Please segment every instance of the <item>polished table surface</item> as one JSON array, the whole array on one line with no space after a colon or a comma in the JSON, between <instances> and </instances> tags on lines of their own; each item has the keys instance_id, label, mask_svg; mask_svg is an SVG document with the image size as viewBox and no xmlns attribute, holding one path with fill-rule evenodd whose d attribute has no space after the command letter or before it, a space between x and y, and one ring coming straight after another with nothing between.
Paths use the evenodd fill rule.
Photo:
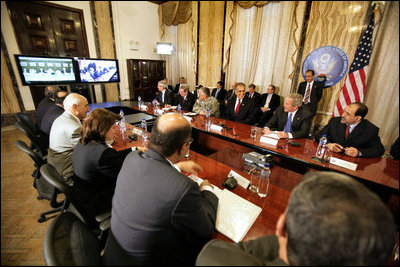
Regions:
<instances>
[{"instance_id":1,"label":"polished table surface","mask_svg":"<svg viewBox=\"0 0 400 267\"><path fill-rule=\"evenodd\" d=\"M336 153L332 152L333 157L357 164L357 169L354 171L327 162L321 163L312 159L318 146L317 142L307 139L293 139L289 140L300 143L299 147L293 146L288 143L289 139L280 139L275 147L261 142L260 143L261 131L260 127L255 141L250 136L250 125L235 122L215 117L210 118L212 124L224 126L221 132L210 130L205 123L205 117L201 115L192 116L191 126L195 129L205 134L226 140L249 148L262 153L270 153L274 155L293 162L295 164L303 165L309 168L317 170L337 171L345 174L390 188L398 192L399 186L399 161L388 158L355 158L347 156L341 153ZM152 105L147 105L147 110L140 110L135 101L124 101L120 102L111 102L92 105L90 108L120 106L128 107L155 116L159 116L154 111Z\"/></svg>"},{"instance_id":2,"label":"polished table surface","mask_svg":"<svg viewBox=\"0 0 400 267\"><path fill-rule=\"evenodd\" d=\"M288 203L291 191L300 181L302 175L280 167L275 165L271 170L271 181L268 192L267 198L261 198L256 194L238 185L231 191L263 209L248 232L243 239L244 241L253 239L260 236L274 234L276 223L281 213L283 213ZM188 159L196 162L203 167L203 171L197 175L201 178L208 180L214 185L222 189L221 185L231 170L233 170L244 177L250 180L250 175L243 171L243 166L239 163L235 168L227 165L210 157L205 156L195 152L191 151ZM119 150L134 146L143 146L143 139L139 135L137 141L130 141L122 142L121 138L117 136L113 145L116 150ZM229 151L225 150L226 155L219 155L224 157L228 157L234 162L241 162L241 154L234 151ZM212 238L217 238L232 242L234 242L217 231ZM131 133L133 127L128 124L128 132Z\"/></svg>"}]
</instances>

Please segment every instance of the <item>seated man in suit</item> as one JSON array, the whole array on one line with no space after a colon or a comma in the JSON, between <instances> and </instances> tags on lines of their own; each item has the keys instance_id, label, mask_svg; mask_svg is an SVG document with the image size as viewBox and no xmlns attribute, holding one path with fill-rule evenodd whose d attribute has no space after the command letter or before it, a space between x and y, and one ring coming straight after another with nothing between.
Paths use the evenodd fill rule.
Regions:
<instances>
[{"instance_id":1,"label":"seated man in suit","mask_svg":"<svg viewBox=\"0 0 400 267\"><path fill-rule=\"evenodd\" d=\"M73 186L73 179L72 152L81 138L80 131L82 123L81 121L85 119L89 110L88 100L82 95L75 93L70 93L65 99L63 103L65 111L58 117L54 121L50 131L49 148L47 160L49 164L53 165L60 175L63 176L68 185Z\"/></svg>"},{"instance_id":2,"label":"seated man in suit","mask_svg":"<svg viewBox=\"0 0 400 267\"><path fill-rule=\"evenodd\" d=\"M305 74L306 80L306 81L300 83L297 92L303 96L303 102L305 107L309 108L311 112L313 117L316 115L318 102L319 102L322 97L323 85L321 83L314 81L314 76L315 74L313 70L307 70Z\"/></svg>"},{"instance_id":3,"label":"seated man in suit","mask_svg":"<svg viewBox=\"0 0 400 267\"><path fill-rule=\"evenodd\" d=\"M157 104L168 107L176 104L175 96L173 92L172 91L168 89L168 87L167 83L163 80L158 82L158 93L156 97Z\"/></svg>"},{"instance_id":4,"label":"seated man in suit","mask_svg":"<svg viewBox=\"0 0 400 267\"><path fill-rule=\"evenodd\" d=\"M46 86L45 89L44 94L45 92L45 96L39 103L36 112L36 116L37 126L39 130L40 128L43 117L48 109L49 108L54 105L54 99L59 91L61 91L59 87L57 86Z\"/></svg>"},{"instance_id":5,"label":"seated man in suit","mask_svg":"<svg viewBox=\"0 0 400 267\"><path fill-rule=\"evenodd\" d=\"M181 107L182 110L191 112L193 108L194 102L195 104L195 99L194 95L190 92L189 91L189 86L186 84L181 84L180 86L178 98L178 103Z\"/></svg>"},{"instance_id":6,"label":"seated man in suit","mask_svg":"<svg viewBox=\"0 0 400 267\"><path fill-rule=\"evenodd\" d=\"M219 104L217 99L211 96L210 95L210 91L208 87L202 87L197 90L198 94L198 98L195 103L193 107L193 112L195 112L201 115L205 115L207 110L209 110L211 116L219 117L220 115L219 108Z\"/></svg>"},{"instance_id":7,"label":"seated man in suit","mask_svg":"<svg viewBox=\"0 0 400 267\"><path fill-rule=\"evenodd\" d=\"M201 166L191 161L182 161L189 149L192 140L190 123L182 116L176 113L167 113L157 118L151 133L149 148L146 152L131 152L126 158L119 173L112 202L111 228L105 249L104 258L105 263L112 266L119 265L194 265L196 257L202 246L209 240L214 232L218 199L214 193L212 185L206 180L199 185L181 173L181 170L192 173L202 172Z\"/></svg>"},{"instance_id":8,"label":"seated man in suit","mask_svg":"<svg viewBox=\"0 0 400 267\"><path fill-rule=\"evenodd\" d=\"M337 117L331 118L329 122L320 132L315 135L315 140L319 141L323 134L327 135L328 142L327 146L329 150L337 153L342 152L347 155L353 157L379 157L383 155L385 151L384 147L381 142L379 135L379 128L364 118L368 112L368 107L364 104L359 102L355 102L345 107L345 109L341 117Z\"/></svg>"},{"instance_id":9,"label":"seated man in suit","mask_svg":"<svg viewBox=\"0 0 400 267\"><path fill-rule=\"evenodd\" d=\"M302 181L292 191L287 208L277 221L275 235L264 236L244 242L231 243L218 239L214 239L207 243L198 256L196 265L203 266L229 265L244 266L273 266L282 265L307 266L377 266L386 265L391 255L396 242L396 228L392 213L378 196L361 183L346 175L333 172L308 172L303 176Z\"/></svg>"},{"instance_id":10,"label":"seated man in suit","mask_svg":"<svg viewBox=\"0 0 400 267\"><path fill-rule=\"evenodd\" d=\"M254 84L250 84L248 88L248 92L246 92L245 96L252 100L254 104L255 107L257 107L259 106L260 98L261 97L260 93L256 92L256 86Z\"/></svg>"},{"instance_id":11,"label":"seated man in suit","mask_svg":"<svg viewBox=\"0 0 400 267\"><path fill-rule=\"evenodd\" d=\"M307 108L303 108L302 103L302 96L296 93L292 93L285 98L283 106L278 108L273 116L267 124L263 131L265 134L269 134L273 131L278 131L277 134L280 138L306 138L308 135L310 129L312 118L311 112Z\"/></svg>"},{"instance_id":12,"label":"seated man in suit","mask_svg":"<svg viewBox=\"0 0 400 267\"><path fill-rule=\"evenodd\" d=\"M280 99L279 95L275 94L275 86L271 84L267 88L267 92L264 94L262 94L259 107L259 118L258 122L260 127L264 127L264 126L270 119L273 115L275 111L280 105Z\"/></svg>"},{"instance_id":13,"label":"seated man in suit","mask_svg":"<svg viewBox=\"0 0 400 267\"><path fill-rule=\"evenodd\" d=\"M224 117L225 109L225 102L226 90L224 89L224 85L222 81L218 81L217 84L217 88L212 90L212 96L214 97L218 100L219 104L220 113L220 117Z\"/></svg>"},{"instance_id":14,"label":"seated man in suit","mask_svg":"<svg viewBox=\"0 0 400 267\"><path fill-rule=\"evenodd\" d=\"M235 92L236 88L237 82L233 82L231 86L231 89L227 91L225 98L225 105L227 105L228 101L231 99L235 98L236 96Z\"/></svg>"},{"instance_id":15,"label":"seated man in suit","mask_svg":"<svg viewBox=\"0 0 400 267\"><path fill-rule=\"evenodd\" d=\"M254 105L252 100L245 96L246 86L244 83L240 82L236 84L235 93L236 97L229 100L226 107L226 114L225 118L230 120L247 124L252 124L255 114L256 109Z\"/></svg>"},{"instance_id":16,"label":"seated man in suit","mask_svg":"<svg viewBox=\"0 0 400 267\"><path fill-rule=\"evenodd\" d=\"M179 92L179 89L182 84L185 84L185 79L184 77L180 77L179 83L177 84L176 85L173 92L176 94L180 93Z\"/></svg>"}]
</instances>

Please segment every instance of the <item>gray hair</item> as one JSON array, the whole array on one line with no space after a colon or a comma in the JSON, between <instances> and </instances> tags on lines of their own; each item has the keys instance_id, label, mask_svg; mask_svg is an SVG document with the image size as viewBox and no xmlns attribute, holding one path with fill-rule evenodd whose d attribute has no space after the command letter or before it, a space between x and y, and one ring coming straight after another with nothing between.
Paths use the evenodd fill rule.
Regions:
<instances>
[{"instance_id":1,"label":"gray hair","mask_svg":"<svg viewBox=\"0 0 400 267\"><path fill-rule=\"evenodd\" d=\"M163 88L167 89L168 87L167 82L166 84L165 80L162 80L158 82L158 85L162 86Z\"/></svg>"},{"instance_id":2,"label":"gray hair","mask_svg":"<svg viewBox=\"0 0 400 267\"><path fill-rule=\"evenodd\" d=\"M289 94L289 95L285 97L285 100L289 98L291 98L293 101L292 106L296 106L301 107L303 101L301 100L303 100L303 96L300 94L296 93L293 93Z\"/></svg>"},{"instance_id":3,"label":"gray hair","mask_svg":"<svg viewBox=\"0 0 400 267\"><path fill-rule=\"evenodd\" d=\"M65 110L70 112L74 104L79 105L82 101L85 98L81 95L76 93L72 93L68 95L67 95L63 102L63 105Z\"/></svg>"},{"instance_id":4,"label":"gray hair","mask_svg":"<svg viewBox=\"0 0 400 267\"><path fill-rule=\"evenodd\" d=\"M188 84L181 84L179 88L179 89L183 89L185 92L189 90L189 88Z\"/></svg>"}]
</instances>

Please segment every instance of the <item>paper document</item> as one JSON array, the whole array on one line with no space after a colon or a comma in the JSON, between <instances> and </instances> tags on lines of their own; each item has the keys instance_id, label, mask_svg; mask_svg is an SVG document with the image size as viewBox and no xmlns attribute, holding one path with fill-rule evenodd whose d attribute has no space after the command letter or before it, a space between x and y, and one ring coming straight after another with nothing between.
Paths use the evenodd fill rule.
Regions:
<instances>
[{"instance_id":1,"label":"paper document","mask_svg":"<svg viewBox=\"0 0 400 267\"><path fill-rule=\"evenodd\" d=\"M275 132L271 132L270 134L265 134L262 136L271 138L276 139L280 139L280 138L277 134L277 132L273 131Z\"/></svg>"},{"instance_id":2,"label":"paper document","mask_svg":"<svg viewBox=\"0 0 400 267\"><path fill-rule=\"evenodd\" d=\"M260 207L237 195L227 189L222 190L214 185L214 192L219 199L218 207L217 211L216 228L219 232L226 236L235 242L240 242L244 237L262 211ZM187 176L199 184L204 180L193 174Z\"/></svg>"}]
</instances>

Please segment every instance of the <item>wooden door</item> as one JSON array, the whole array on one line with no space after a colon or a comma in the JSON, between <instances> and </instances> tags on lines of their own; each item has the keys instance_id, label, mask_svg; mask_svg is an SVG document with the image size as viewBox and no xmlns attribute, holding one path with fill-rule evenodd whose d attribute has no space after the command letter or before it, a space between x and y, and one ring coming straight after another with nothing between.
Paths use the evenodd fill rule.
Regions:
<instances>
[{"instance_id":1,"label":"wooden door","mask_svg":"<svg viewBox=\"0 0 400 267\"><path fill-rule=\"evenodd\" d=\"M151 101L155 98L157 90L157 82L165 78L165 61L159 60L132 59L131 59L127 59L128 76L130 95L130 100L137 100L139 95L145 101Z\"/></svg>"}]
</instances>

